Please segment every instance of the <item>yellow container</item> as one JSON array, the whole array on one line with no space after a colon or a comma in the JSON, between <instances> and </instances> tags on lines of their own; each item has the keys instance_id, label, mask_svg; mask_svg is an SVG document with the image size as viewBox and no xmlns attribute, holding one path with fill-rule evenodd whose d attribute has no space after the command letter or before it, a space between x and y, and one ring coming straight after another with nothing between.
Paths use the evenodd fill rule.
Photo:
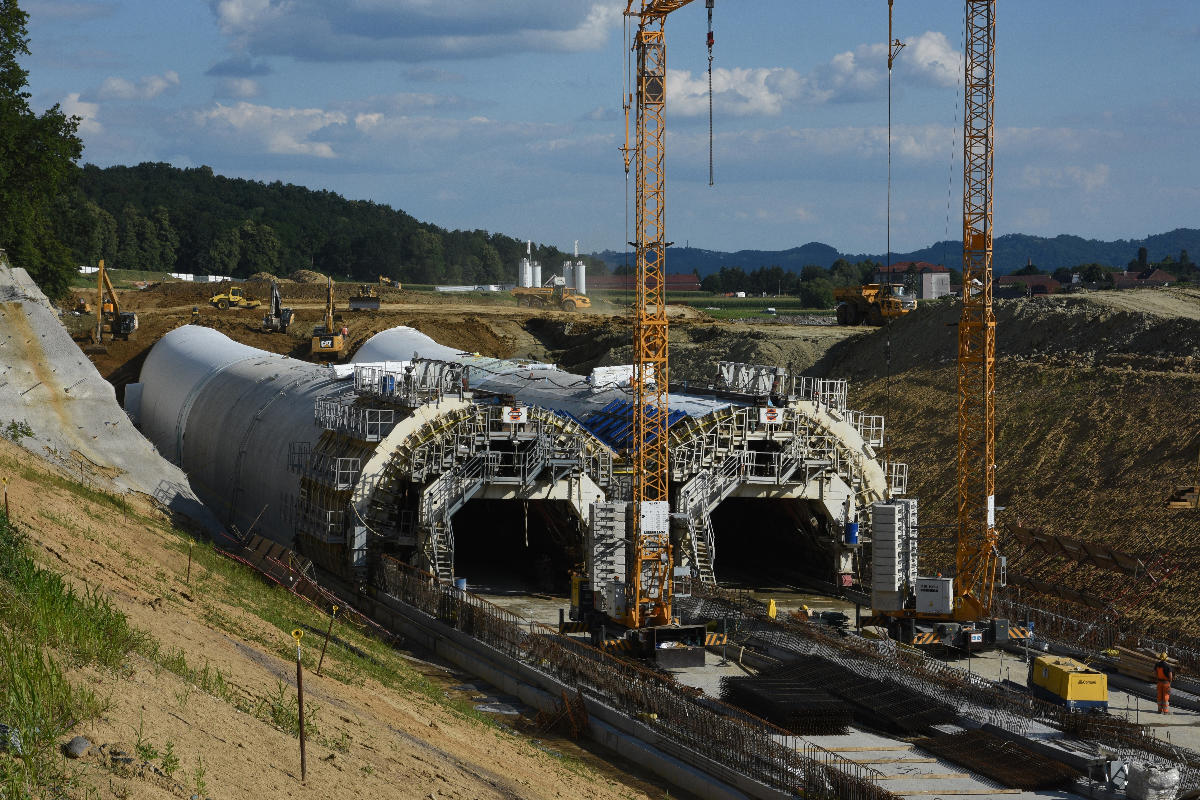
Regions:
<instances>
[{"instance_id":1,"label":"yellow container","mask_svg":"<svg viewBox=\"0 0 1200 800\"><path fill-rule=\"evenodd\" d=\"M1106 709L1108 704L1107 677L1104 673L1091 668L1073 659L1059 656L1040 656L1035 659L1031 669L1030 686L1035 694L1073 709Z\"/></svg>"}]
</instances>

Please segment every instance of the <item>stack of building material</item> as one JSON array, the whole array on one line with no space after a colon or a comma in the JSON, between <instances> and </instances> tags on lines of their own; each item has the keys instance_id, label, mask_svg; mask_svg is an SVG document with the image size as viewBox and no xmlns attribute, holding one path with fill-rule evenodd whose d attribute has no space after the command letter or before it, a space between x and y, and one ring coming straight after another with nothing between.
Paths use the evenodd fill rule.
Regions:
<instances>
[{"instance_id":1,"label":"stack of building material","mask_svg":"<svg viewBox=\"0 0 1200 800\"><path fill-rule=\"evenodd\" d=\"M1141 652L1119 646L1115 648L1119 654L1115 665L1118 673L1143 681L1152 682L1156 681L1155 666L1159 659L1157 655ZM1172 670L1178 672L1179 668L1178 661L1169 657L1166 662L1171 666Z\"/></svg>"},{"instance_id":2,"label":"stack of building material","mask_svg":"<svg viewBox=\"0 0 1200 800\"><path fill-rule=\"evenodd\" d=\"M848 704L826 691L804 685L800 681L787 677L736 676L722 678L720 695L723 700L798 735L836 734L845 733L853 719L852 710Z\"/></svg>"},{"instance_id":3,"label":"stack of building material","mask_svg":"<svg viewBox=\"0 0 1200 800\"><path fill-rule=\"evenodd\" d=\"M1066 788L1079 774L1065 764L1036 753L1014 742L1003 739L981 730L972 730L954 734L942 734L915 740L914 744L928 752L992 779L1010 788L1031 791Z\"/></svg>"}]
</instances>

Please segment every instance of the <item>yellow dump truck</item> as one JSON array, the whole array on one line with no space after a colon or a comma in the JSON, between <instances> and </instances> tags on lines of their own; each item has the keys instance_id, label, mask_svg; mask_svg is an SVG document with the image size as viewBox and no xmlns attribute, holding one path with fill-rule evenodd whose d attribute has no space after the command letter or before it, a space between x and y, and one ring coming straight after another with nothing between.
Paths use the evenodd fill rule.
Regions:
<instances>
[{"instance_id":1,"label":"yellow dump truck","mask_svg":"<svg viewBox=\"0 0 1200 800\"><path fill-rule=\"evenodd\" d=\"M1028 685L1033 695L1073 710L1107 711L1108 705L1107 675L1073 659L1060 656L1045 655L1035 658L1030 667Z\"/></svg>"},{"instance_id":2,"label":"yellow dump truck","mask_svg":"<svg viewBox=\"0 0 1200 800\"><path fill-rule=\"evenodd\" d=\"M564 311L573 311L590 308L592 304L590 298L574 289L560 285L539 287L519 287L512 290L512 294L516 297L518 305L536 308L545 308L560 309Z\"/></svg>"},{"instance_id":3,"label":"yellow dump truck","mask_svg":"<svg viewBox=\"0 0 1200 800\"><path fill-rule=\"evenodd\" d=\"M834 297L837 304L836 314L839 325L851 325L866 324L880 326L915 309L916 299L905 291L905 287L900 284L867 284L862 286L835 288Z\"/></svg>"}]
</instances>

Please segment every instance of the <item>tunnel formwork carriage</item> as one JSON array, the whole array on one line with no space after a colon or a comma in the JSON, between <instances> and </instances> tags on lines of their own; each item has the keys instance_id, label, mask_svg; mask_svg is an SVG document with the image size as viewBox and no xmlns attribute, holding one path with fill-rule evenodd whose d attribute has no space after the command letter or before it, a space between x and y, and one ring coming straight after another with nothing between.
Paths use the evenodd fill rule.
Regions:
<instances>
[{"instance_id":1,"label":"tunnel formwork carriage","mask_svg":"<svg viewBox=\"0 0 1200 800\"><path fill-rule=\"evenodd\" d=\"M878 457L884 434L884 418L846 409L846 381L791 376L782 368L720 362L715 379L702 385L692 384L669 395L669 416L672 528L678 575L704 583L716 583L713 511L725 501L740 498L782 508L783 515L769 515L772 535L779 535L779 527L810 544L803 564L791 564L813 582L841 587L855 583L861 571L857 556L868 531L857 534L871 503L906 492L906 467L902 464L882 464ZM604 382L613 374L599 369L588 378L535 362L497 359L453 351L411 328L399 327L378 334L363 345L353 360L367 363L417 357L445 359L466 366L471 390L505 397L575 421L615 451L624 455L632 449L633 410L629 388ZM753 547L757 525L752 501L741 525L745 547ZM618 500L629 498L627 474L618 469L607 497Z\"/></svg>"}]
</instances>

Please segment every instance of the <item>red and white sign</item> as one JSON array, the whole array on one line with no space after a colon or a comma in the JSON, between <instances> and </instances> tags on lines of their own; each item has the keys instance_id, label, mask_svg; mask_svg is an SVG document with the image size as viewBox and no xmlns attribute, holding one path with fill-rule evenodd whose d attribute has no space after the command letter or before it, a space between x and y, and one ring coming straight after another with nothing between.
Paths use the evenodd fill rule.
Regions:
<instances>
[{"instance_id":1,"label":"red and white sign","mask_svg":"<svg viewBox=\"0 0 1200 800\"><path fill-rule=\"evenodd\" d=\"M504 422L508 424L523 424L528 422L528 407L510 407L506 406L502 408L502 417Z\"/></svg>"},{"instance_id":2,"label":"red and white sign","mask_svg":"<svg viewBox=\"0 0 1200 800\"><path fill-rule=\"evenodd\" d=\"M760 423L764 424L773 425L781 424L783 420L783 414L782 409L770 407L760 408Z\"/></svg>"}]
</instances>

